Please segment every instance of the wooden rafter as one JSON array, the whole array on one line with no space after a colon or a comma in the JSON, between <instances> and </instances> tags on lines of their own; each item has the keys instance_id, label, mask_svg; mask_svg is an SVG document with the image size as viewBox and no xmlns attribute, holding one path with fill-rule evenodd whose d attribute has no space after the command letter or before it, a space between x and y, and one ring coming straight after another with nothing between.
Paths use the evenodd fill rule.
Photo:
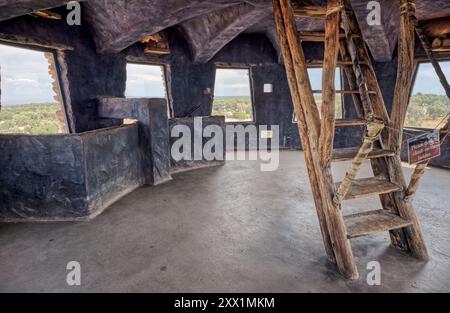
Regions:
<instances>
[{"instance_id":1,"label":"wooden rafter","mask_svg":"<svg viewBox=\"0 0 450 313\"><path fill-rule=\"evenodd\" d=\"M30 15L41 18L52 20L60 20L62 19L61 15L48 10L40 10L32 13L30 13Z\"/></svg>"}]
</instances>

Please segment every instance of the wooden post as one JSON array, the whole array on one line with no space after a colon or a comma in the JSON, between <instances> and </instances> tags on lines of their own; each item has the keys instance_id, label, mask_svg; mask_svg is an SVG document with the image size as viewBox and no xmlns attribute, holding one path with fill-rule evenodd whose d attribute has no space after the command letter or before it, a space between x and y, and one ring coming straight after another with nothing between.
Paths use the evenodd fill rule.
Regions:
<instances>
[{"instance_id":1,"label":"wooden post","mask_svg":"<svg viewBox=\"0 0 450 313\"><path fill-rule=\"evenodd\" d=\"M325 33L324 60L322 74L322 101L321 114L322 120L319 141L319 154L321 158L322 167L330 167L332 158L334 138L335 128L335 75L339 50L340 18L340 10L336 10L342 7L342 0L328 0L327 7L327 12L325 23Z\"/></svg>"},{"instance_id":2,"label":"wooden post","mask_svg":"<svg viewBox=\"0 0 450 313\"><path fill-rule=\"evenodd\" d=\"M308 147L310 146L307 126L306 125L306 118L303 109L300 95L297 86L297 81L295 75L293 61L286 36L280 36L280 45L284 60L288 81L290 88L299 130L303 146ZM326 221L325 213L324 213L318 180L313 164L313 157L310 149L305 149L304 152L306 164L317 211L320 226L326 253L330 262L335 262L335 258L330 235ZM286 31L280 7L278 2L274 0L274 13L278 34L285 34Z\"/></svg>"},{"instance_id":3,"label":"wooden post","mask_svg":"<svg viewBox=\"0 0 450 313\"><path fill-rule=\"evenodd\" d=\"M430 61L433 66L440 81L445 91L448 98L450 99L450 86L441 68L439 63L436 59L427 38L420 27L417 20L415 16L415 10L408 15L409 21L414 27L422 45ZM419 186L420 180L424 173L430 161L418 163L413 173L405 194L405 201L411 204L413 200ZM450 133L450 117L444 126L440 131L440 142L442 145Z\"/></svg>"},{"instance_id":4,"label":"wooden post","mask_svg":"<svg viewBox=\"0 0 450 313\"><path fill-rule=\"evenodd\" d=\"M317 207L318 214L323 214L329 233L336 262L341 273L347 278L356 279L358 274L352 251L346 233L346 229L340 207L333 204L332 198L335 191L330 169L321 166L319 151L320 119L313 95L307 71L306 61L298 37L292 8L288 0L273 0L275 19L284 57L290 57L291 61L285 59L285 65L294 101L298 102L296 106L296 113L299 118L299 122L307 127L305 131L301 129L302 142L305 150L307 165L314 174L310 176L311 186L318 186L321 207Z\"/></svg>"},{"instance_id":5,"label":"wooden post","mask_svg":"<svg viewBox=\"0 0 450 313\"><path fill-rule=\"evenodd\" d=\"M414 60L414 48L415 38L414 27L409 15L415 13L415 0L400 0L400 26L398 44L398 60L397 77L391 115L392 129L389 133L388 147L397 153L401 150L403 131L406 116L415 69Z\"/></svg>"}]
</instances>

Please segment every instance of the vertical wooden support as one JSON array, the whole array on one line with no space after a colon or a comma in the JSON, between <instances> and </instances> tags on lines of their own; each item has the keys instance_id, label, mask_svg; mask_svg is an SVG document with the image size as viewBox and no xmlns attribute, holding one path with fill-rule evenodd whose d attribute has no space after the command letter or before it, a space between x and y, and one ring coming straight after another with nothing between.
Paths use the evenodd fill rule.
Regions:
<instances>
[{"instance_id":1,"label":"vertical wooden support","mask_svg":"<svg viewBox=\"0 0 450 313\"><path fill-rule=\"evenodd\" d=\"M324 236L325 246L327 250L332 247L335 260L340 271L346 278L357 279L358 273L349 241L346 235L346 229L340 207L333 204L334 185L329 168L323 168L318 145L321 131L319 113L315 103L307 71L306 61L298 37L292 8L288 0L273 0L275 20L285 61L286 70L299 124L308 170L310 174L310 180L313 191L320 199L316 202L319 219L325 218L325 224L321 220L322 234L325 228L328 232L328 237ZM333 29L339 30L338 25L334 28L330 26L329 31ZM329 23L336 21L330 18ZM336 50L337 47L330 47Z\"/></svg>"},{"instance_id":2,"label":"vertical wooden support","mask_svg":"<svg viewBox=\"0 0 450 313\"><path fill-rule=\"evenodd\" d=\"M340 16L340 11L342 8L341 0L328 0L327 7L327 13L325 23L325 36L324 57L322 75L322 99L321 116L322 120L319 141L319 154L321 158L322 167L330 167L332 158L334 138L335 128L335 98L336 93L335 86L335 75L339 50Z\"/></svg>"},{"instance_id":3,"label":"vertical wooden support","mask_svg":"<svg viewBox=\"0 0 450 313\"><path fill-rule=\"evenodd\" d=\"M441 68L439 63L434 56L434 54L427 38L419 26L417 20L415 16L415 12L414 8L410 8L410 12L408 15L409 21L413 26L428 57L435 70L438 77L445 91L448 98L450 99L450 86ZM420 180L425 172L425 170L429 163L429 161L418 163L413 173L406 192L405 197L405 201L411 204L413 200L419 186ZM450 117L449 119L440 131L440 140L441 144L443 143L450 133Z\"/></svg>"},{"instance_id":4,"label":"vertical wooden support","mask_svg":"<svg viewBox=\"0 0 450 313\"><path fill-rule=\"evenodd\" d=\"M412 84L413 62L411 62L414 44L414 42L411 32L413 24L408 21L411 10L415 10L414 1L410 0L401 0L401 16L399 44L399 80L396 86L396 93L393 111L393 118L395 122L390 131L388 144L397 146L390 146L390 148L395 149L397 155L394 157L372 161L372 165L375 175L379 174L387 176L386 178L402 187L402 191L396 192L389 195L380 196L384 209L393 211L397 214L411 221L412 225L403 229L390 232L392 244L400 248L409 250L413 255L422 260L428 260L428 254L419 224L412 204L405 201L406 184L399 155L400 150L398 147L401 143L401 138L398 134L403 128L405 110L406 110L409 99L409 89L405 84ZM392 132L397 132L397 134L392 134Z\"/></svg>"},{"instance_id":5,"label":"vertical wooden support","mask_svg":"<svg viewBox=\"0 0 450 313\"><path fill-rule=\"evenodd\" d=\"M391 120L392 126L394 130L389 132L389 138L388 143L389 149L397 153L401 150L403 131L409 101L410 93L413 81L413 76L415 71L414 58L414 48L415 38L414 27L409 15L415 13L415 0L400 0L400 24L398 44L398 60L397 77L392 107Z\"/></svg>"},{"instance_id":6,"label":"vertical wooden support","mask_svg":"<svg viewBox=\"0 0 450 313\"><path fill-rule=\"evenodd\" d=\"M310 146L305 114L301 102L301 97L298 91L296 77L295 75L293 61L286 36L280 36L280 44L284 60L288 81L290 88L296 116L301 138L302 138L302 144L307 147ZM326 253L330 262L335 262L335 259L330 234L326 223L325 212L324 214L318 179L313 164L313 157L310 149L305 149L304 153L309 177L317 211L318 217ZM274 2L274 12L277 30L281 34L286 34L286 31L281 11L279 4Z\"/></svg>"}]
</instances>

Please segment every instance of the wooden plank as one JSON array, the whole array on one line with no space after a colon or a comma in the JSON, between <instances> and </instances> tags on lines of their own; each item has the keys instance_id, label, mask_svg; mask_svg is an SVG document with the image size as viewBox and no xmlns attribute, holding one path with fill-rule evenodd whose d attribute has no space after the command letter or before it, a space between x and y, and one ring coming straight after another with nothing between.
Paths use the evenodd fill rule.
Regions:
<instances>
[{"instance_id":1,"label":"wooden plank","mask_svg":"<svg viewBox=\"0 0 450 313\"><path fill-rule=\"evenodd\" d=\"M4 42L12 44L20 44L40 47L49 49L62 50L75 50L72 46L67 45L48 41L35 37L16 35L14 34L0 33L0 42Z\"/></svg>"},{"instance_id":2,"label":"wooden plank","mask_svg":"<svg viewBox=\"0 0 450 313\"><path fill-rule=\"evenodd\" d=\"M325 34L326 33L322 32L302 31L298 33L301 41L314 42L325 42ZM345 39L345 34L339 34L338 37L340 39Z\"/></svg>"},{"instance_id":3,"label":"wooden plank","mask_svg":"<svg viewBox=\"0 0 450 313\"><path fill-rule=\"evenodd\" d=\"M336 90L335 92L338 94L360 94L360 91L358 90ZM313 93L322 93L322 90L313 90ZM372 91L368 91L368 94L375 95L376 95L376 92Z\"/></svg>"},{"instance_id":4,"label":"wooden plank","mask_svg":"<svg viewBox=\"0 0 450 313\"><path fill-rule=\"evenodd\" d=\"M295 17L308 18L326 19L327 6L319 6L307 5L301 6L294 3L293 4L293 13Z\"/></svg>"},{"instance_id":5,"label":"wooden plank","mask_svg":"<svg viewBox=\"0 0 450 313\"><path fill-rule=\"evenodd\" d=\"M344 200L347 200L376 195L385 194L392 192L400 191L401 189L399 186L386 180L387 179L376 177L370 177L372 178L354 179L347 193L344 198ZM339 187L341 183L336 183L336 187Z\"/></svg>"},{"instance_id":6,"label":"wooden plank","mask_svg":"<svg viewBox=\"0 0 450 313\"><path fill-rule=\"evenodd\" d=\"M345 216L344 218L347 228L347 234L348 238L354 238L371 234L376 233L398 229L410 226L412 223L406 219L402 218L399 216L389 212L385 210L379 210L375 211L372 211Z\"/></svg>"},{"instance_id":7,"label":"wooden plank","mask_svg":"<svg viewBox=\"0 0 450 313\"><path fill-rule=\"evenodd\" d=\"M61 15L47 10L40 10L32 13L30 13L30 15L41 18L53 20L60 20L62 19Z\"/></svg>"},{"instance_id":8,"label":"wooden plank","mask_svg":"<svg viewBox=\"0 0 450 313\"><path fill-rule=\"evenodd\" d=\"M333 156L333 161L336 162L349 161L354 159L357 154L359 150L359 147L350 147L352 148L348 148L334 149ZM374 149L368 154L367 159L372 159L386 157L390 157L395 155L395 152L393 151L381 149Z\"/></svg>"},{"instance_id":9,"label":"wooden plank","mask_svg":"<svg viewBox=\"0 0 450 313\"><path fill-rule=\"evenodd\" d=\"M337 128L338 127L355 126L363 126L367 124L367 121L363 119L337 119L335 124Z\"/></svg>"}]
</instances>

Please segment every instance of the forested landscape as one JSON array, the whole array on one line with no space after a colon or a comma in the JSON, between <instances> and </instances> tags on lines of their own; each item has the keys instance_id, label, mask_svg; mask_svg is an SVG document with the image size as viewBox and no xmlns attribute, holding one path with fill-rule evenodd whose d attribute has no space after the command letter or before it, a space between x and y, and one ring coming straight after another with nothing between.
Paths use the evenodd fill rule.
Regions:
<instances>
[{"instance_id":1,"label":"forested landscape","mask_svg":"<svg viewBox=\"0 0 450 313\"><path fill-rule=\"evenodd\" d=\"M406 121L405 125L409 127L436 128L438 124L450 111L450 101L445 95L427 94L417 93L411 97L409 107L407 113ZM444 125L440 125L441 128Z\"/></svg>"},{"instance_id":2,"label":"forested landscape","mask_svg":"<svg viewBox=\"0 0 450 313\"><path fill-rule=\"evenodd\" d=\"M2 106L0 113L0 133L7 134L25 134L36 135L61 133L65 132L64 125L61 121L64 120L60 105L56 103L49 103L45 104L32 104L9 106Z\"/></svg>"},{"instance_id":3,"label":"forested landscape","mask_svg":"<svg viewBox=\"0 0 450 313\"><path fill-rule=\"evenodd\" d=\"M48 103L46 104L31 104L11 106L2 106L0 113L0 133L19 133L35 135L44 134L52 134L65 132L63 114L58 103ZM445 95L427 94L418 93L412 96L408 110L405 125L409 127L435 128L438 124L450 111L450 101ZM214 102L212 115L221 115L225 116L227 122L253 121L253 112L252 108L251 97L216 97ZM341 97L337 97L336 106L336 118L341 118ZM321 104L321 95L314 96L319 107Z\"/></svg>"}]
</instances>

